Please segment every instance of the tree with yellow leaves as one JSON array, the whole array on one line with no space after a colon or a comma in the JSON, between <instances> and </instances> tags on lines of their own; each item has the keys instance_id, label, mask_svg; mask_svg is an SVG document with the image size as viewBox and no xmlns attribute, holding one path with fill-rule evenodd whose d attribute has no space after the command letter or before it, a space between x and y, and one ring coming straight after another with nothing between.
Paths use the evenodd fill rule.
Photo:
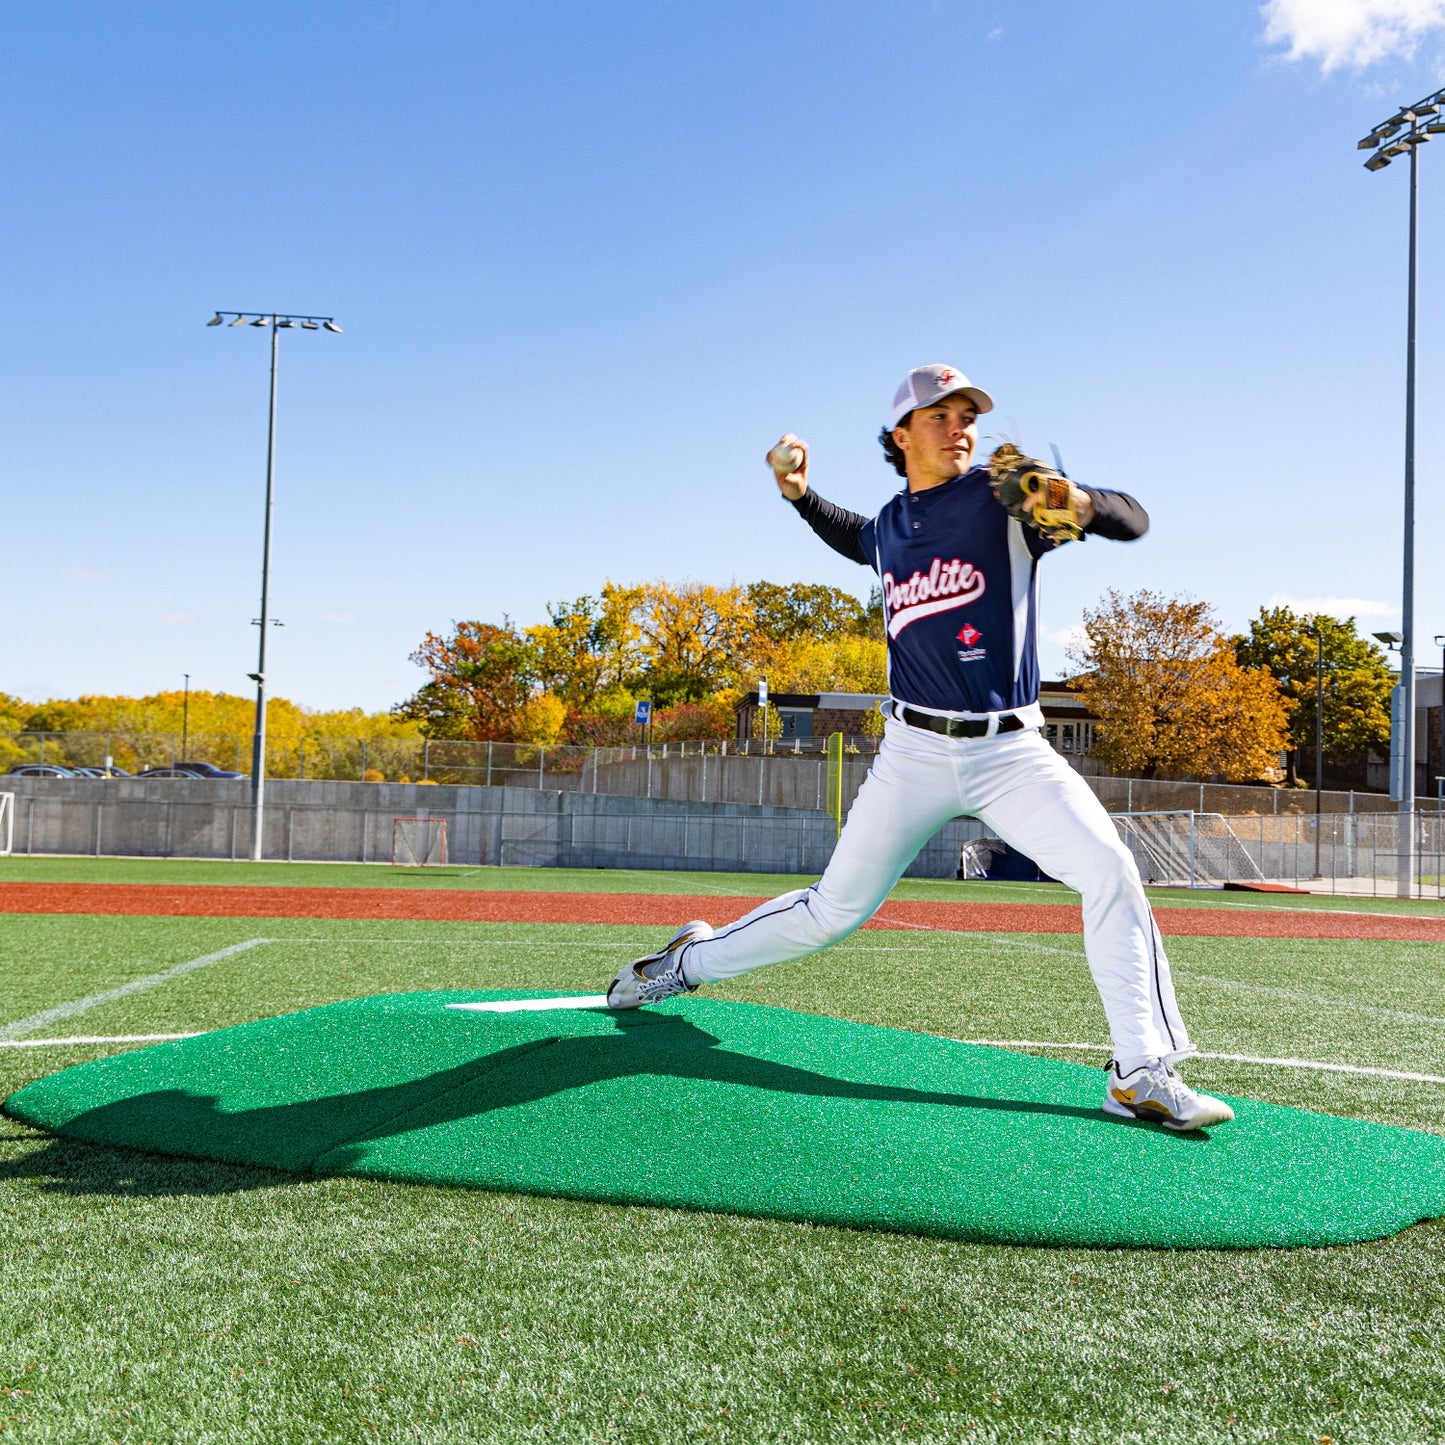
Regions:
<instances>
[{"instance_id":1,"label":"tree with yellow leaves","mask_svg":"<svg viewBox=\"0 0 1445 1445\"><path fill-rule=\"evenodd\" d=\"M643 663L641 683L660 704L698 701L737 681L739 661L749 655L753 634L754 610L745 588L690 582L674 585L662 579L638 587L632 617L640 635Z\"/></svg>"},{"instance_id":2,"label":"tree with yellow leaves","mask_svg":"<svg viewBox=\"0 0 1445 1445\"><path fill-rule=\"evenodd\" d=\"M1084 639L1068 653L1082 670L1077 678L1085 705L1100 719L1092 754L1116 771L1150 778L1162 773L1243 781L1263 778L1288 743L1288 712L1276 681L1267 670L1242 668L1206 603L1185 597L1168 597L1145 589L1125 597L1112 588L1084 618Z\"/></svg>"}]
</instances>

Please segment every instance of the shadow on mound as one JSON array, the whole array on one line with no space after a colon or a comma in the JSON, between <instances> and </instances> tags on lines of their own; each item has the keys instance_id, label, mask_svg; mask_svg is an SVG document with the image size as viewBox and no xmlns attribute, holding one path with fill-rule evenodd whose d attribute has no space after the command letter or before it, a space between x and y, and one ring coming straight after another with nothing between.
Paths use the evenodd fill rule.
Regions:
<instances>
[{"instance_id":1,"label":"shadow on mound","mask_svg":"<svg viewBox=\"0 0 1445 1445\"><path fill-rule=\"evenodd\" d=\"M0 1182L12 1180L39 1180L45 1193L77 1197L109 1196L131 1198L218 1196L294 1184L295 1175L279 1170L177 1157L167 1157L128 1148L108 1147L62 1137L50 1139L14 1159L0 1162Z\"/></svg>"},{"instance_id":2,"label":"shadow on mound","mask_svg":"<svg viewBox=\"0 0 1445 1445\"><path fill-rule=\"evenodd\" d=\"M996 1241L1221 1246L1335 1243L1379 1236L1445 1211L1445 1139L1238 1100L1236 1122L1213 1135L1177 1135L1101 1113L1099 1070L760 1006L685 999L634 1015L595 1010L461 1013L443 1005L479 995L411 994L352 1001L100 1060L41 1079L6 1101L7 1114L74 1139L295 1173L346 1174L637 1204L661 1204ZM215 1179L174 1192L221 1192L274 1182Z\"/></svg>"},{"instance_id":3,"label":"shadow on mound","mask_svg":"<svg viewBox=\"0 0 1445 1445\"><path fill-rule=\"evenodd\" d=\"M237 1110L224 1109L218 1096L171 1089L136 1095L79 1114L68 1122L65 1132L86 1139L165 1141L199 1157L253 1162L274 1161L279 1147L285 1151L288 1168L306 1168L337 1149L535 1104L566 1092L608 1083L652 1078L714 1083L816 1098L1049 1114L1088 1120L1106 1127L1147 1127L1084 1107L861 1083L745 1055L712 1052L722 1040L680 1017L602 1014L613 1034L586 1038L545 1037L415 1079L353 1092Z\"/></svg>"}]
</instances>

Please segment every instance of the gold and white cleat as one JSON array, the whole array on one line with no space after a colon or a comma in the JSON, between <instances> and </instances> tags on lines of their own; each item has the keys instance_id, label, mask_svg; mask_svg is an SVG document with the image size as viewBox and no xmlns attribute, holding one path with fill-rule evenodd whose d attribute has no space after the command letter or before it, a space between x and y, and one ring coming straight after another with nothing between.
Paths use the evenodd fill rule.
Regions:
<instances>
[{"instance_id":1,"label":"gold and white cleat","mask_svg":"<svg viewBox=\"0 0 1445 1445\"><path fill-rule=\"evenodd\" d=\"M1177 1132L1193 1131L1233 1120L1233 1109L1222 1100L1191 1090L1171 1067L1162 1061L1138 1067L1127 1074L1120 1074L1116 1061L1110 1061L1103 1108L1106 1113L1159 1123L1163 1128Z\"/></svg>"}]
</instances>

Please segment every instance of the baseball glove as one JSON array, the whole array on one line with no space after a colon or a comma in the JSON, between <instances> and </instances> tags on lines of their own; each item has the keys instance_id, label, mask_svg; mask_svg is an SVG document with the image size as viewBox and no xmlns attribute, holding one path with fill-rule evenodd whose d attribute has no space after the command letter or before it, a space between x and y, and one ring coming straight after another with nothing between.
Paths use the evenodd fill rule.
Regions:
<instances>
[{"instance_id":1,"label":"baseball glove","mask_svg":"<svg viewBox=\"0 0 1445 1445\"><path fill-rule=\"evenodd\" d=\"M999 501L1012 516L1056 542L1077 540L1084 535L1078 507L1079 490L1059 471L1025 455L1012 443L1002 442L989 461L990 482ZM1039 499L1032 508L1025 508L1026 499L1037 494Z\"/></svg>"}]
</instances>

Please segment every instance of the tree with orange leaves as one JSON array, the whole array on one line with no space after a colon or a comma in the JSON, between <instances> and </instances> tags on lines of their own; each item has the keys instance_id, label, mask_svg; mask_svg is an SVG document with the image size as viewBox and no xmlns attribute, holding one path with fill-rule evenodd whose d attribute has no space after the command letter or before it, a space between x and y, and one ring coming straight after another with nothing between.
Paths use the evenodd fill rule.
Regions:
<instances>
[{"instance_id":1,"label":"tree with orange leaves","mask_svg":"<svg viewBox=\"0 0 1445 1445\"><path fill-rule=\"evenodd\" d=\"M1111 588L1084 617L1084 638L1068 654L1082 669L1077 679L1084 702L1100 721L1091 754L1118 772L1149 778L1163 773L1244 781L1259 779L1277 764L1279 754L1288 744L1288 710L1275 679L1267 670L1242 668L1207 603L1184 597L1169 597L1144 589L1126 597Z\"/></svg>"},{"instance_id":2,"label":"tree with orange leaves","mask_svg":"<svg viewBox=\"0 0 1445 1445\"><path fill-rule=\"evenodd\" d=\"M459 621L446 636L429 632L410 659L431 673L431 680L396 710L397 715L420 721L424 733L431 738L458 738L484 741L513 739L521 711L533 696L538 664L536 648L504 617L502 626L478 621Z\"/></svg>"}]
</instances>

